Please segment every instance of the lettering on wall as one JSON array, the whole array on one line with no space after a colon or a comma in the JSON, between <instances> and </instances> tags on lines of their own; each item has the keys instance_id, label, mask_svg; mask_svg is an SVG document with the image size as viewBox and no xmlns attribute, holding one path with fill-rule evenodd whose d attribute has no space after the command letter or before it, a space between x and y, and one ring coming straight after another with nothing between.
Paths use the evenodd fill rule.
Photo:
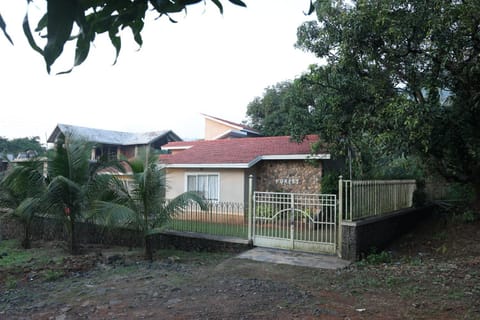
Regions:
<instances>
[{"instance_id":1,"label":"lettering on wall","mask_svg":"<svg viewBox=\"0 0 480 320\"><path fill-rule=\"evenodd\" d=\"M300 184L300 179L296 177L292 177L294 178L281 178L275 179L275 183L281 185L296 185Z\"/></svg>"}]
</instances>

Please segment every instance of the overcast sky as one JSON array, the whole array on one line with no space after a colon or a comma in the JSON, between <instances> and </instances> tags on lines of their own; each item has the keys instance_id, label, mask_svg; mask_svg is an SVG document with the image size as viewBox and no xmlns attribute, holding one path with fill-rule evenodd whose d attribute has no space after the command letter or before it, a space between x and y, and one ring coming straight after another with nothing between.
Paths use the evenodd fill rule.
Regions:
<instances>
[{"instance_id":1,"label":"overcast sky","mask_svg":"<svg viewBox=\"0 0 480 320\"><path fill-rule=\"evenodd\" d=\"M85 63L66 75L47 75L42 57L29 48L21 29L26 1L0 1L0 11L7 23L7 29L15 43L13 47L0 33L0 136L10 138L32 136L41 136L42 143L58 123L70 124L112 130L139 132L171 129L184 139L203 138L204 123L200 112L240 123L245 117L247 104L257 96L261 96L265 88L278 82L294 78L307 70L309 64L318 62L313 55L294 48L297 27L304 21L315 19L304 15L309 5L309 0L244 0L249 8L236 7L225 0L223 17L214 5L199 4L189 8L188 13L176 15L178 23L174 24L164 17L156 20L154 15L148 16L143 34L144 44L139 51L129 32L122 33L122 49L117 64L113 67L114 49L106 38L99 38ZM54 67L53 73L69 69L74 53L68 51ZM31 7L31 13L35 15L39 8Z\"/></svg>"}]
</instances>

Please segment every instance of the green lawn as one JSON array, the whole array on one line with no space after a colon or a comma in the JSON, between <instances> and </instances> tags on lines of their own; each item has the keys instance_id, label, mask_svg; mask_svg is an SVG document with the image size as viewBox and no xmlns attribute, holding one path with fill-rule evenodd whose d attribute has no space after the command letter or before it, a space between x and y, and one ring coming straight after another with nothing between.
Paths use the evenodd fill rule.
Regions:
<instances>
[{"instance_id":1,"label":"green lawn","mask_svg":"<svg viewBox=\"0 0 480 320\"><path fill-rule=\"evenodd\" d=\"M247 226L242 224L234 224L218 223L201 221L181 220L173 220L167 225L166 229L176 231L181 231L202 233L214 235L236 237L247 239L248 235Z\"/></svg>"}]
</instances>

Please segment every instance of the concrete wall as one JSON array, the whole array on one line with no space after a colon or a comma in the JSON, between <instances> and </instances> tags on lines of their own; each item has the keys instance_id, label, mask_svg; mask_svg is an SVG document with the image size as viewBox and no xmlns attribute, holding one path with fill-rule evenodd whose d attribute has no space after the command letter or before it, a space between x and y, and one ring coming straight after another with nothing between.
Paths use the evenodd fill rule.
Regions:
<instances>
[{"instance_id":1,"label":"concrete wall","mask_svg":"<svg viewBox=\"0 0 480 320\"><path fill-rule=\"evenodd\" d=\"M154 249L169 249L173 248L188 251L224 251L239 252L252 247L248 240L242 239L184 232L173 232L165 231L164 233L151 236L152 245ZM141 233L125 228L106 229L102 227L86 223L78 223L76 227L77 233L77 239L79 244L92 244L115 245L131 247L140 247L144 244ZM32 242L41 240L50 241L68 241L68 236L61 221L56 219L46 218L35 218L32 227ZM0 240L16 239L23 240L23 227L17 220L11 219L2 219L0 226Z\"/></svg>"},{"instance_id":2,"label":"concrete wall","mask_svg":"<svg viewBox=\"0 0 480 320\"><path fill-rule=\"evenodd\" d=\"M252 247L248 240L233 238L208 235L184 232L174 232L166 231L161 234L156 235L152 237L152 242L154 250L157 249L177 249L187 251L220 251L239 252L244 251Z\"/></svg>"},{"instance_id":3,"label":"concrete wall","mask_svg":"<svg viewBox=\"0 0 480 320\"><path fill-rule=\"evenodd\" d=\"M232 129L232 127L226 125L209 119L205 118L205 140L212 140Z\"/></svg>"},{"instance_id":4,"label":"concrete wall","mask_svg":"<svg viewBox=\"0 0 480 320\"><path fill-rule=\"evenodd\" d=\"M380 250L384 249L389 243L412 228L419 220L424 218L433 213L434 207L429 205L428 207L404 209L395 212L377 217L373 217L351 222L342 222L341 229L342 234L341 255L343 259L355 261L360 259L374 248Z\"/></svg>"}]
</instances>

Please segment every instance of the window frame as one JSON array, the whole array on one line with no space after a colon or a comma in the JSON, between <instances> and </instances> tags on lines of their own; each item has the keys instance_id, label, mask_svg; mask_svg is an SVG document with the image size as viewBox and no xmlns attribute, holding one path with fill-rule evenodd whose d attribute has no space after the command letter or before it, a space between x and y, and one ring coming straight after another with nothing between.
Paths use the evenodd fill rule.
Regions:
<instances>
[{"instance_id":1,"label":"window frame","mask_svg":"<svg viewBox=\"0 0 480 320\"><path fill-rule=\"evenodd\" d=\"M189 176L195 176L196 178L196 183L198 187L198 176L216 176L217 178L217 186L216 199L205 199L208 201L216 202L220 202L220 192L221 184L220 173L218 172L210 172L201 171L197 172L185 172L184 184L184 188L185 192L188 191L188 180Z\"/></svg>"}]
</instances>

